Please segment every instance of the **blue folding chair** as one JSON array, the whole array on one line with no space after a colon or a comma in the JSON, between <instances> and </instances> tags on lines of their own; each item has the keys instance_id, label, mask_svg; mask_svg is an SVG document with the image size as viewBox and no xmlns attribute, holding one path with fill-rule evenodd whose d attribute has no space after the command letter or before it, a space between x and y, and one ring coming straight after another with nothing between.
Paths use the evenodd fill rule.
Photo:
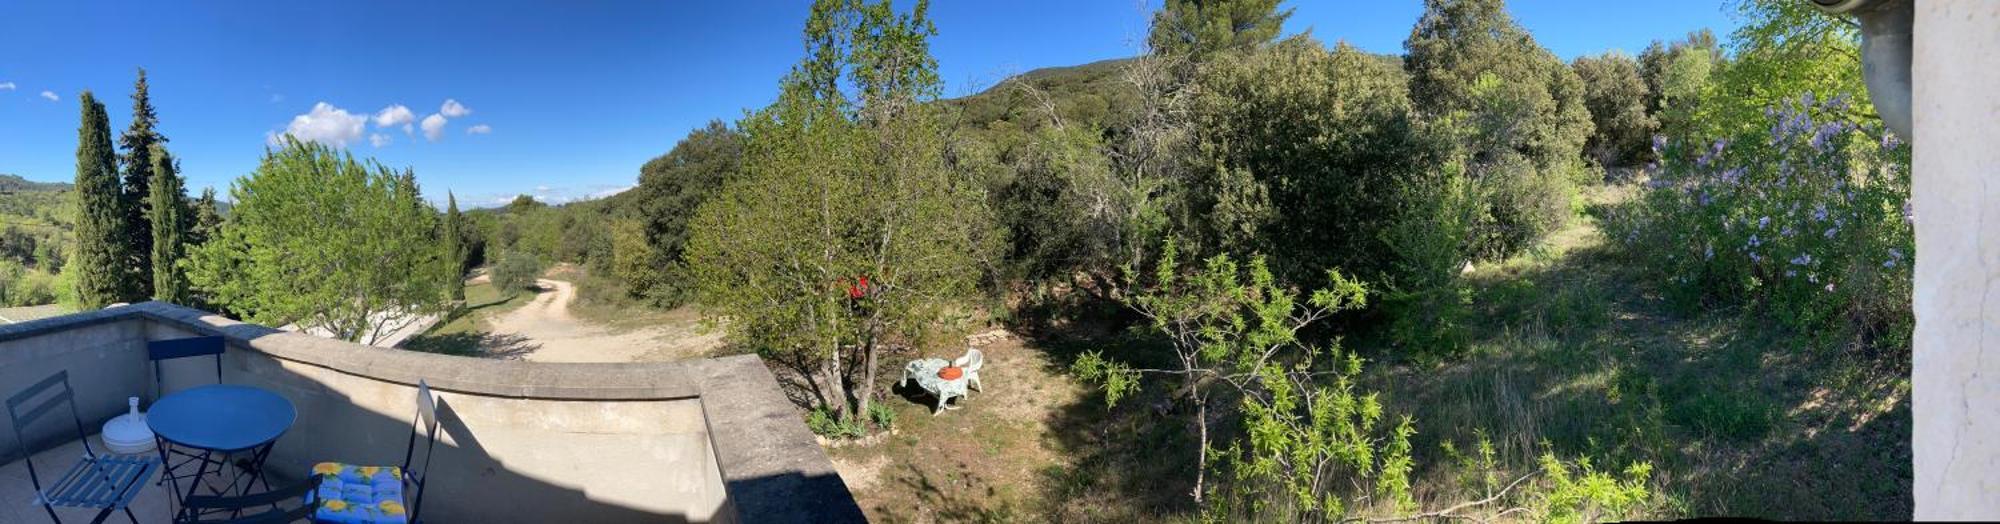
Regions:
<instances>
[{"instance_id":1,"label":"blue folding chair","mask_svg":"<svg viewBox=\"0 0 2000 524\"><path fill-rule=\"evenodd\" d=\"M222 372L221 357L226 347L224 338L220 336L203 336L186 338L152 341L147 342L148 357L154 372L153 397L156 401L164 395L164 382L161 362L167 360L204 356L213 357L215 367L216 383L222 383Z\"/></svg>"},{"instance_id":2,"label":"blue folding chair","mask_svg":"<svg viewBox=\"0 0 2000 524\"><path fill-rule=\"evenodd\" d=\"M66 371L61 371L8 398L7 405L15 435L37 495L36 503L44 508L55 522L61 523L56 507L100 509L91 522L100 523L115 511L123 511L134 524L138 522L128 506L162 464L155 456L117 455L99 456L91 446L74 402ZM25 428L49 414L62 404L69 404L77 439L83 442L84 456L54 482L45 486L40 480Z\"/></svg>"},{"instance_id":3,"label":"blue folding chair","mask_svg":"<svg viewBox=\"0 0 2000 524\"><path fill-rule=\"evenodd\" d=\"M147 342L148 359L153 369L153 400L157 401L166 394L162 361L207 356L213 358L217 385L223 382L221 358L226 349L225 339L219 335L150 341ZM161 441L157 445L161 461L166 464L165 472L155 484L159 485L172 484L175 493L180 493L179 483L183 480L198 483L202 480L193 475L175 472L186 471L189 465L205 461L205 466L214 466L216 471L222 471L223 461L210 453L196 453L174 448ZM173 463L177 456L180 462Z\"/></svg>"}]
</instances>

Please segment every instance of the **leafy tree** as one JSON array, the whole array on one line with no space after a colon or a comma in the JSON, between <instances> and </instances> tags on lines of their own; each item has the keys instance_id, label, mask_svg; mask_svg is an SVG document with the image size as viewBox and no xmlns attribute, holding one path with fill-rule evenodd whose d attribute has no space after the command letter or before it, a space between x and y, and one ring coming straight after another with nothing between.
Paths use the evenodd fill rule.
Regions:
<instances>
[{"instance_id":1,"label":"leafy tree","mask_svg":"<svg viewBox=\"0 0 2000 524\"><path fill-rule=\"evenodd\" d=\"M1382 232L1408 207L1398 187L1431 176L1426 166L1442 161L1440 148L1413 123L1405 78L1398 67L1343 43L1330 51L1306 37L1295 37L1267 49L1208 64L1197 78L1198 91L1189 104L1194 139L1188 170L1208 173L1189 177L1189 216L1207 218L1191 223L1184 231L1201 233L1202 254L1262 252L1270 256L1273 269L1284 282L1315 281L1328 266L1378 276L1392 269L1395 261L1380 245Z\"/></svg>"},{"instance_id":2,"label":"leafy tree","mask_svg":"<svg viewBox=\"0 0 2000 524\"><path fill-rule=\"evenodd\" d=\"M542 270L541 264L538 258L531 254L518 251L514 251L501 254L490 275L491 283L509 297L534 286Z\"/></svg>"},{"instance_id":3,"label":"leafy tree","mask_svg":"<svg viewBox=\"0 0 2000 524\"><path fill-rule=\"evenodd\" d=\"M271 325L296 324L305 329L322 330L339 339L372 344L424 315L441 312L446 306L443 284L448 266L445 251L437 236L437 212L418 195L411 173L397 173L371 160L364 162L331 147L288 139L282 147L267 152L255 172L232 183L232 216L211 239L193 252L188 276L194 287L246 320Z\"/></svg>"},{"instance_id":4,"label":"leafy tree","mask_svg":"<svg viewBox=\"0 0 2000 524\"><path fill-rule=\"evenodd\" d=\"M1591 115L1585 106L1583 81L1554 55L1540 46L1506 14L1503 0L1425 0L1425 10L1406 43L1405 69L1410 75L1411 101L1435 128L1451 135L1467 160L1467 173L1485 196L1487 218L1475 228L1475 250L1484 255L1503 255L1526 246L1559 226L1569 217L1568 199L1576 182L1585 179L1581 156L1582 147L1592 130Z\"/></svg>"},{"instance_id":5,"label":"leafy tree","mask_svg":"<svg viewBox=\"0 0 2000 524\"><path fill-rule=\"evenodd\" d=\"M1174 243L1168 242L1151 276L1128 275L1128 279L1151 278L1150 283L1131 282L1134 293L1125 304L1148 320L1153 330L1168 340L1174 368L1134 368L1127 364L1105 359L1097 352L1087 353L1075 362L1072 369L1085 380L1102 383L1107 403L1114 404L1138 389L1143 376L1156 376L1172 381L1176 396L1191 406L1198 439L1198 472L1193 498L1199 503L1207 494L1205 483L1218 425L1225 419L1218 400L1234 397L1255 422L1260 409L1266 412L1265 425L1293 417L1294 387L1312 383L1321 375L1335 375L1342 381L1337 395L1350 403L1336 421L1313 418L1314 423L1347 424L1349 430L1338 435L1346 445L1367 449L1371 457L1376 446L1369 431L1381 413L1372 395L1356 396L1345 380L1359 371L1360 359L1302 342L1297 335L1303 328L1336 313L1365 305L1366 287L1334 270L1325 272L1330 285L1305 295L1277 282L1261 257L1253 257L1245 268L1226 255L1216 255L1197 268L1181 268ZM1363 477L1381 467L1366 457L1358 465ZM1315 360L1329 355L1334 367L1313 370ZM1407 419L1398 433L1407 462ZM1253 440L1267 440L1274 435L1252 428ZM1292 467L1311 468L1313 464L1293 463ZM1231 456L1242 451L1232 447Z\"/></svg>"},{"instance_id":6,"label":"leafy tree","mask_svg":"<svg viewBox=\"0 0 2000 524\"><path fill-rule=\"evenodd\" d=\"M1679 139L1694 139L1709 132L1706 128L1714 127L1701 123L1702 113L1713 109L1707 101L1717 94L1717 80L1727 63L1712 34L1704 30L1690 34L1684 39L1666 45L1655 40L1640 57L1641 73L1650 91L1648 108L1660 125L1660 134Z\"/></svg>"},{"instance_id":7,"label":"leafy tree","mask_svg":"<svg viewBox=\"0 0 2000 524\"><path fill-rule=\"evenodd\" d=\"M611 242L621 278L635 295L647 297L658 305L673 305L683 300L688 288L676 275L682 272L684 252L689 234L688 223L698 208L721 188L724 181L741 171L744 152L744 135L718 120L691 132L668 153L649 161L641 167L638 186L631 190L627 213L636 217L639 237L614 237Z\"/></svg>"},{"instance_id":8,"label":"leafy tree","mask_svg":"<svg viewBox=\"0 0 2000 524\"><path fill-rule=\"evenodd\" d=\"M75 184L76 198L76 233L75 252L69 259L64 273L74 275L75 296L79 306L86 309L100 308L112 303L131 301L130 293L137 287L127 283L133 274L125 268L131 259L127 217L105 108L88 90L79 97L82 108L77 155Z\"/></svg>"},{"instance_id":9,"label":"leafy tree","mask_svg":"<svg viewBox=\"0 0 2000 524\"><path fill-rule=\"evenodd\" d=\"M1595 129L1586 143L1585 150L1602 166L1611 167L1641 160L1647 152L1650 138L1660 124L1648 111L1647 104L1651 97L1647 83L1640 73L1639 62L1625 54L1612 52L1594 57L1580 57L1572 62L1572 68L1583 82L1585 103L1590 112Z\"/></svg>"},{"instance_id":10,"label":"leafy tree","mask_svg":"<svg viewBox=\"0 0 2000 524\"><path fill-rule=\"evenodd\" d=\"M934 31L922 0L907 13L896 13L887 2L816 1L806 27L807 58L785 79L778 102L748 117L741 126L746 138L743 172L701 207L691 226L686 256L701 304L730 322L731 339L796 372L812 403L854 421L866 413L876 388L883 353L917 346L949 318L949 302L972 293L989 247L983 242L989 223L978 186L948 168L944 133L931 103L938 91L934 60L929 55L927 39Z\"/></svg>"},{"instance_id":11,"label":"leafy tree","mask_svg":"<svg viewBox=\"0 0 2000 524\"><path fill-rule=\"evenodd\" d=\"M1733 4L1740 25L1732 34L1732 52L1728 62L1715 64L1714 85L1701 99L1686 133L1669 138L1695 140L1762 132L1766 124L1765 110L1775 108L1808 92L1824 98L1845 95L1852 100L1840 114L1831 116L1858 126L1869 126L1880 121L1869 99L1860 72L1859 28L1850 19L1823 13L1809 5L1779 0L1736 0Z\"/></svg>"},{"instance_id":12,"label":"leafy tree","mask_svg":"<svg viewBox=\"0 0 2000 524\"><path fill-rule=\"evenodd\" d=\"M127 244L126 251L131 259L125 266L131 274L126 283L132 287L125 292L128 300L136 300L140 297L157 296L152 289L154 281L151 275L155 267L151 259L154 253L152 232L154 228L149 224L152 193L151 188L155 175L154 146L164 144L168 140L155 130L158 123L157 112L151 104L145 70L140 69L134 86L132 123L119 139L125 154L123 158L124 177L122 203L128 237L120 240Z\"/></svg>"},{"instance_id":13,"label":"leafy tree","mask_svg":"<svg viewBox=\"0 0 2000 524\"><path fill-rule=\"evenodd\" d=\"M155 142L151 160L154 164L151 169L152 177L148 206L152 253L150 257L153 299L178 304L188 304L190 297L186 280L181 264L185 254L190 223L182 181L178 174L179 164L163 146Z\"/></svg>"},{"instance_id":14,"label":"leafy tree","mask_svg":"<svg viewBox=\"0 0 2000 524\"><path fill-rule=\"evenodd\" d=\"M217 200L215 190L210 187L204 188L200 197L193 202L192 209L192 222L189 237L189 246L193 246L203 244L213 237L220 228L223 221L220 204Z\"/></svg>"},{"instance_id":15,"label":"leafy tree","mask_svg":"<svg viewBox=\"0 0 2000 524\"><path fill-rule=\"evenodd\" d=\"M1167 0L1164 6L1154 13L1147 42L1155 54L1186 56L1198 62L1217 52L1250 49L1272 42L1280 34L1283 24L1292 13L1292 8L1279 9L1279 0Z\"/></svg>"},{"instance_id":16,"label":"leafy tree","mask_svg":"<svg viewBox=\"0 0 2000 524\"><path fill-rule=\"evenodd\" d=\"M464 272L465 250L462 232L463 224L463 217L456 203L455 194L448 191L448 206L444 217L443 228L440 236L446 248L445 260L448 270L446 286L449 300L461 302L465 300L463 276Z\"/></svg>"}]
</instances>

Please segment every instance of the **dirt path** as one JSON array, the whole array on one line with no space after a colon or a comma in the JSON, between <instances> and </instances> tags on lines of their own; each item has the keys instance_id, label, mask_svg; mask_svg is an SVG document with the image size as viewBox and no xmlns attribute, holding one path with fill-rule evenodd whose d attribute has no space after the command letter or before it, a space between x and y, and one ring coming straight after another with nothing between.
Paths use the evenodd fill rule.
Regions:
<instances>
[{"instance_id":1,"label":"dirt path","mask_svg":"<svg viewBox=\"0 0 2000 524\"><path fill-rule=\"evenodd\" d=\"M525 360L552 362L625 362L645 360L669 360L696 355L719 344L719 335L706 335L669 327L653 327L621 332L581 320L571 314L570 307L576 300L575 286L566 280L538 279L536 283L544 288L530 303L489 321L491 332L496 335L522 337L535 349L522 356Z\"/></svg>"}]
</instances>

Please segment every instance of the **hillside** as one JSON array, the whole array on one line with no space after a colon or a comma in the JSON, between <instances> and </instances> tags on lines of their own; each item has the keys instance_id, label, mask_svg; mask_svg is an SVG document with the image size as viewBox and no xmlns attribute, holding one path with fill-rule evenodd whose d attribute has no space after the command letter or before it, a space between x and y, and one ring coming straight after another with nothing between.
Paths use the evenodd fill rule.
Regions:
<instances>
[{"instance_id":1,"label":"hillside","mask_svg":"<svg viewBox=\"0 0 2000 524\"><path fill-rule=\"evenodd\" d=\"M979 93L942 102L949 108L957 109L962 128L984 133L1024 132L1033 130L1048 122L1043 108L1050 107L1067 123L1110 126L1132 112L1137 103L1137 91L1124 77L1125 68L1135 59L1121 58L1070 66L1041 68L1008 78ZM1036 94L1036 90L1046 97L1046 101Z\"/></svg>"},{"instance_id":2,"label":"hillside","mask_svg":"<svg viewBox=\"0 0 2000 524\"><path fill-rule=\"evenodd\" d=\"M18 175L0 173L0 193L29 192L54 192L65 191L71 188L72 184L60 182L37 182L28 180Z\"/></svg>"}]
</instances>

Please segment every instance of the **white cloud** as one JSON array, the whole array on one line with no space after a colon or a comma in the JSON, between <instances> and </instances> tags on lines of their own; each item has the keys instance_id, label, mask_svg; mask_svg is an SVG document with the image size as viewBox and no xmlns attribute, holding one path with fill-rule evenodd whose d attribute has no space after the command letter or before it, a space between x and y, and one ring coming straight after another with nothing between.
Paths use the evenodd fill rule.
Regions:
<instances>
[{"instance_id":1,"label":"white cloud","mask_svg":"<svg viewBox=\"0 0 2000 524\"><path fill-rule=\"evenodd\" d=\"M442 105L439 113L446 117L457 118L471 114L472 110L459 103L454 99L447 99Z\"/></svg>"},{"instance_id":2,"label":"white cloud","mask_svg":"<svg viewBox=\"0 0 2000 524\"><path fill-rule=\"evenodd\" d=\"M422 120L420 125L427 139L434 142L440 139L448 120L444 117L438 114L433 114L426 117Z\"/></svg>"},{"instance_id":3,"label":"white cloud","mask_svg":"<svg viewBox=\"0 0 2000 524\"><path fill-rule=\"evenodd\" d=\"M378 148L388 145L392 142L392 137L381 133L372 133L368 138L371 145Z\"/></svg>"},{"instance_id":4,"label":"white cloud","mask_svg":"<svg viewBox=\"0 0 2000 524\"><path fill-rule=\"evenodd\" d=\"M479 124L470 127L466 130L467 134L491 134L492 129L489 125L483 124Z\"/></svg>"},{"instance_id":5,"label":"white cloud","mask_svg":"<svg viewBox=\"0 0 2000 524\"><path fill-rule=\"evenodd\" d=\"M59 96L52 91L44 90L39 95L44 98L50 101L59 101Z\"/></svg>"},{"instance_id":6,"label":"white cloud","mask_svg":"<svg viewBox=\"0 0 2000 524\"><path fill-rule=\"evenodd\" d=\"M536 187L534 191L541 193L547 193L553 190L550 186L542 185Z\"/></svg>"},{"instance_id":7,"label":"white cloud","mask_svg":"<svg viewBox=\"0 0 2000 524\"><path fill-rule=\"evenodd\" d=\"M385 128L397 126L403 126L407 135L410 131L409 125L416 120L416 115L408 108L400 104L394 104L381 110L374 115L373 120L377 128Z\"/></svg>"},{"instance_id":8,"label":"white cloud","mask_svg":"<svg viewBox=\"0 0 2000 524\"><path fill-rule=\"evenodd\" d=\"M589 197L593 199L598 199L613 196L636 187L636 185L626 185L592 193Z\"/></svg>"},{"instance_id":9,"label":"white cloud","mask_svg":"<svg viewBox=\"0 0 2000 524\"><path fill-rule=\"evenodd\" d=\"M17 85L13 82L8 82L0 83L0 90L4 90L11 91L16 89Z\"/></svg>"},{"instance_id":10,"label":"white cloud","mask_svg":"<svg viewBox=\"0 0 2000 524\"><path fill-rule=\"evenodd\" d=\"M362 136L367 116L353 114L324 102L318 102L307 114L297 115L287 126L283 134L291 136L299 140L317 142L344 148L351 142L357 142ZM271 143L275 145L281 142L276 133L269 137Z\"/></svg>"}]
</instances>

